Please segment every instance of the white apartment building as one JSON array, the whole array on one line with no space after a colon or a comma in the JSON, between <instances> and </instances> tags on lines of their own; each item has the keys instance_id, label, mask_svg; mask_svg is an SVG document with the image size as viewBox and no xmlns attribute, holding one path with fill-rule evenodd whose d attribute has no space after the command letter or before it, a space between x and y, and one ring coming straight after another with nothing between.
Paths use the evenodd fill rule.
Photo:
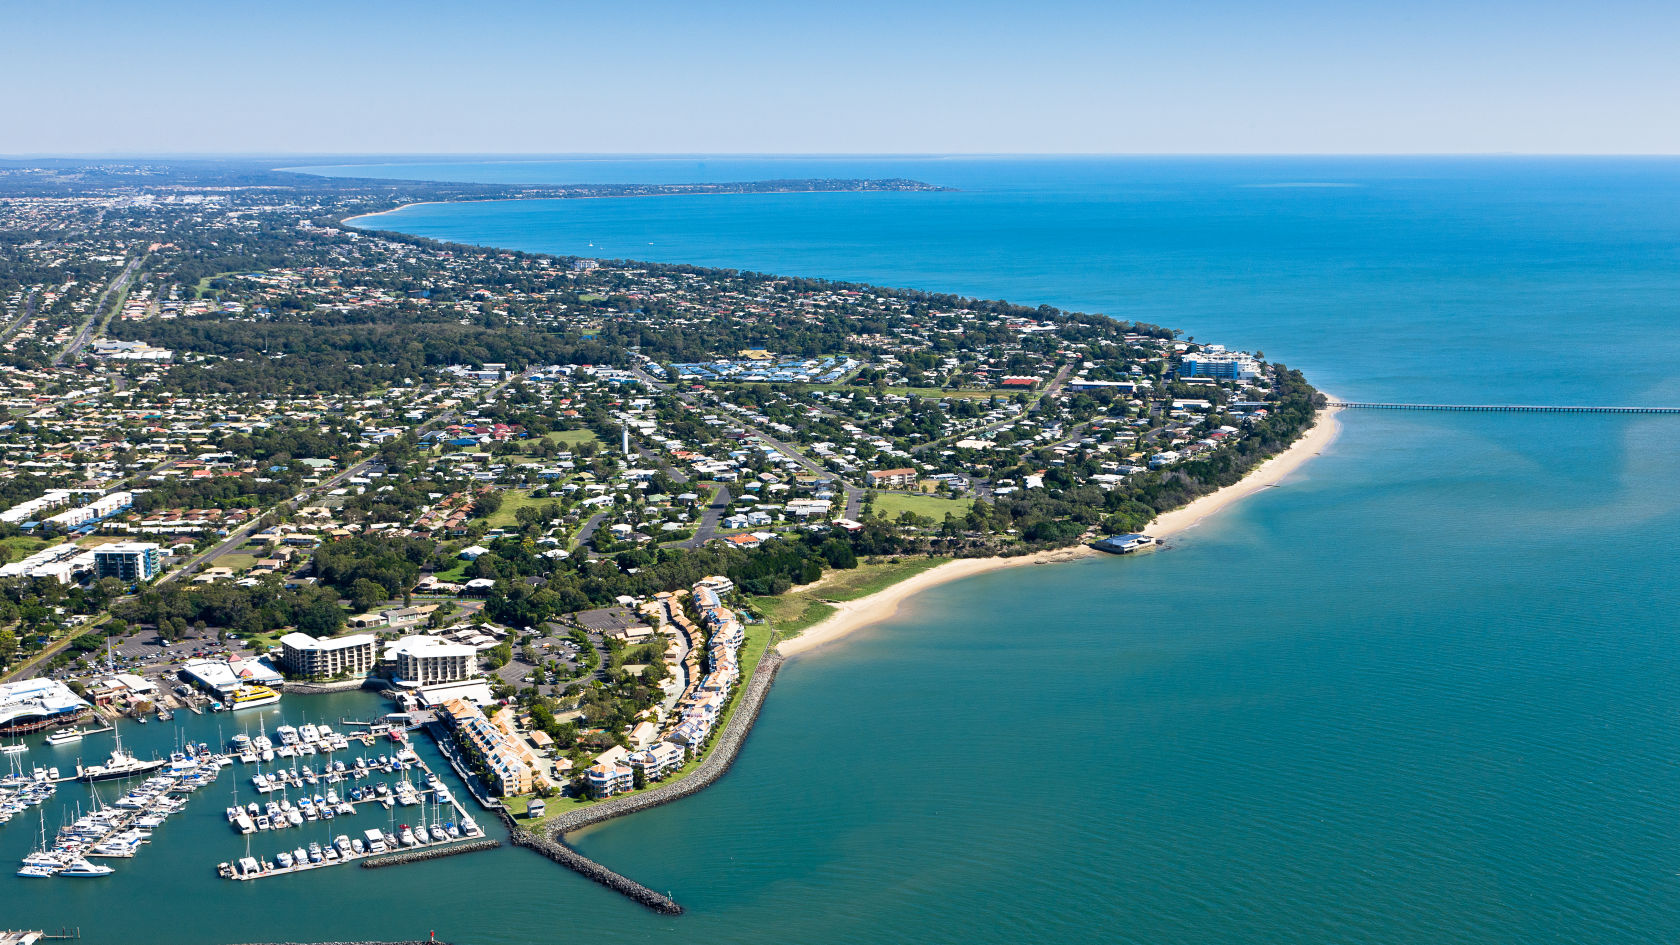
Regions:
<instances>
[{"instance_id":1,"label":"white apartment building","mask_svg":"<svg viewBox=\"0 0 1680 945\"><path fill-rule=\"evenodd\" d=\"M377 639L370 634L356 634L335 638L319 639L303 632L292 632L280 638L282 664L290 673L310 679L330 679L342 676L364 676L373 669L377 655Z\"/></svg>"},{"instance_id":2,"label":"white apartment building","mask_svg":"<svg viewBox=\"0 0 1680 945\"><path fill-rule=\"evenodd\" d=\"M384 662L391 667L392 677L398 686L415 688L463 681L476 675L476 651L474 647L429 636L407 636L385 646Z\"/></svg>"}]
</instances>

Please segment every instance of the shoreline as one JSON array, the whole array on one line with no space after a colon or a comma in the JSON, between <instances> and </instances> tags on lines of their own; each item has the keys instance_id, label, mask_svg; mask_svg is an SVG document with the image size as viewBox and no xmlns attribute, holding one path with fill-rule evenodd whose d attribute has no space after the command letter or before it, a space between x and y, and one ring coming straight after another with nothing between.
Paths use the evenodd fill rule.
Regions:
<instances>
[{"instance_id":1,"label":"shoreline","mask_svg":"<svg viewBox=\"0 0 1680 945\"><path fill-rule=\"evenodd\" d=\"M552 200L601 200L683 196L756 196L799 195L836 193L909 193L938 191L892 190L863 191L826 190L807 189L803 190L742 191L698 191L690 193L649 193L552 196L488 197L453 200L437 200L415 201L386 209L339 219L337 224L368 232L384 232L364 227L355 222L395 213L417 206ZM538 254L557 257L577 254L560 254L543 252ZM411 237L415 234L401 234ZM942 188L948 191L954 188Z\"/></svg>"},{"instance_id":2,"label":"shoreline","mask_svg":"<svg viewBox=\"0 0 1680 945\"><path fill-rule=\"evenodd\" d=\"M862 628L890 619L897 613L903 601L927 589L972 576L1021 566L1062 563L1104 554L1085 544L1017 556L957 559L927 570L866 597L834 604L837 611L791 639L780 642L776 648L785 657L799 656L841 639ZM1331 407L1318 412L1313 424L1289 448L1259 464L1239 481L1198 498L1187 505L1162 514L1142 531L1161 541L1175 537L1247 497L1278 484L1333 444L1341 429L1335 416L1341 408Z\"/></svg>"}]
</instances>

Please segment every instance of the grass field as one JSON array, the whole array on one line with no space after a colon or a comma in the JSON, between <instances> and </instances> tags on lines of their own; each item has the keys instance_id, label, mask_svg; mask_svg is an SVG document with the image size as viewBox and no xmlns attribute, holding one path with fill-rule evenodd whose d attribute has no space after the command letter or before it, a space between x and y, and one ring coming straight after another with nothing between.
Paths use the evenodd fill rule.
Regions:
<instances>
[{"instance_id":1,"label":"grass field","mask_svg":"<svg viewBox=\"0 0 1680 945\"><path fill-rule=\"evenodd\" d=\"M972 498L954 499L935 496L893 492L880 492L875 497L874 508L877 513L891 520L896 518L901 512L909 511L941 523L947 513L953 513L960 517L965 515L972 506Z\"/></svg>"},{"instance_id":2,"label":"grass field","mask_svg":"<svg viewBox=\"0 0 1680 945\"><path fill-rule=\"evenodd\" d=\"M553 500L532 498L528 490L508 490L501 493L502 506L485 520L491 528L512 527L517 526L516 514L518 509L533 506L538 506Z\"/></svg>"},{"instance_id":3,"label":"grass field","mask_svg":"<svg viewBox=\"0 0 1680 945\"><path fill-rule=\"evenodd\" d=\"M561 443L572 446L587 442L599 442L599 438L592 430L584 429L577 430L553 431L544 435L544 439L552 443Z\"/></svg>"},{"instance_id":4,"label":"grass field","mask_svg":"<svg viewBox=\"0 0 1680 945\"><path fill-rule=\"evenodd\" d=\"M794 636L833 613L835 609L828 601L851 601L867 596L945 562L948 558L906 558L895 561L864 562L853 570L828 572L823 580L813 585L797 588L778 596L751 598L751 604L784 637Z\"/></svg>"},{"instance_id":5,"label":"grass field","mask_svg":"<svg viewBox=\"0 0 1680 945\"><path fill-rule=\"evenodd\" d=\"M11 550L11 556L9 560L16 561L47 547L52 542L33 536L20 535L0 540L0 544Z\"/></svg>"}]
</instances>

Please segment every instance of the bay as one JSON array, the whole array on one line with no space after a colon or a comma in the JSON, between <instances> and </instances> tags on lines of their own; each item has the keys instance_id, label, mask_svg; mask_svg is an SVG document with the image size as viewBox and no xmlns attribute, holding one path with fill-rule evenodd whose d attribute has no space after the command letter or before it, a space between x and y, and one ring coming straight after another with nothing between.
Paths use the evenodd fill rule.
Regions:
<instances>
[{"instance_id":1,"label":"bay","mask_svg":"<svg viewBox=\"0 0 1680 945\"><path fill-rule=\"evenodd\" d=\"M205 838L155 843L120 876L85 887L2 878L6 924L91 924L104 940L142 943L417 937L432 929L451 941L1036 942L1646 942L1680 935L1680 668L1673 536L1680 521L1680 425L1666 417L1346 413L1342 438L1294 477L1189 532L1161 554L994 573L914 597L896 618L787 665L736 767L716 786L686 801L597 828L577 840L583 852L682 901L689 915L663 919L516 849L382 871L347 870L248 884L219 882L209 870L236 843L213 800L193 798ZM433 237L558 253L699 263L962 292L1160 322L1205 340L1261 349L1346 399L1464 402L1680 404L1680 162L1644 160L692 158L385 168L385 175L545 183L900 175L960 188L956 192L679 197L417 206L380 218L377 225ZM0 828L0 857L28 845L22 819Z\"/></svg>"}]
</instances>

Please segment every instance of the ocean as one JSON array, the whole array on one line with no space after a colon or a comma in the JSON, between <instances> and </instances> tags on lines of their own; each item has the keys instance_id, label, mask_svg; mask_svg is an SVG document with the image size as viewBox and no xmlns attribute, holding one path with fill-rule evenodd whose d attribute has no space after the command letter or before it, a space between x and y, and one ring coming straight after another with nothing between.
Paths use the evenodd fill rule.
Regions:
<instances>
[{"instance_id":1,"label":"ocean","mask_svg":"<svg viewBox=\"0 0 1680 945\"><path fill-rule=\"evenodd\" d=\"M243 885L216 880L211 868L243 847L206 796L109 881L0 879L0 926L80 925L87 939L135 944L424 937L461 942L745 942L1642 943L1680 936L1680 601L1672 539L1680 525L1680 417L1345 412L1337 443L1290 479L1194 528L1159 553L998 572L943 586L911 600L896 618L787 664L735 768L717 785L688 800L593 829L577 839L584 853L681 901L688 915L661 918L523 851L507 849L384 871L338 870ZM1346 400L1680 405L1680 162L1662 160L1416 159L693 159L386 166L386 176L562 183L903 175L959 189L943 193L671 197L416 206L381 218L377 225L436 238L578 255L696 263L1001 297L1163 323L1202 340L1261 350ZM26 850L35 825L21 817L0 828L0 862ZM288 714L373 711L288 698Z\"/></svg>"}]
</instances>

